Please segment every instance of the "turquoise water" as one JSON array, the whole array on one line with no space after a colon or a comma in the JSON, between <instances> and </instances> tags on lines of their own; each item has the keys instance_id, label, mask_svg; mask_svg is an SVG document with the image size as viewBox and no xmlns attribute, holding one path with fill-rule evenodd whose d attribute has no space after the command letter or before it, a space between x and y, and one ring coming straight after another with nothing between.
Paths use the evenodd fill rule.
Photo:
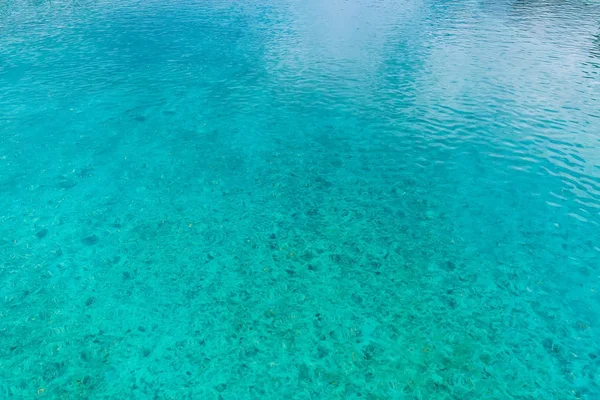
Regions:
<instances>
[{"instance_id":1,"label":"turquoise water","mask_svg":"<svg viewBox=\"0 0 600 400\"><path fill-rule=\"evenodd\" d=\"M600 399L600 2L592 1L267 0L263 1L16 0L0 3L0 399Z\"/></svg>"}]
</instances>

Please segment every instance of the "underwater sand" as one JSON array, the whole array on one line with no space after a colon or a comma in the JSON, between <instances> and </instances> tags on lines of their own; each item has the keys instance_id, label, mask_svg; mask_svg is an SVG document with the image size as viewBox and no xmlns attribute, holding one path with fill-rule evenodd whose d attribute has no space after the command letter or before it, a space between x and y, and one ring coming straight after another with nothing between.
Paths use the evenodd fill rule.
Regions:
<instances>
[{"instance_id":1,"label":"underwater sand","mask_svg":"<svg viewBox=\"0 0 600 400\"><path fill-rule=\"evenodd\" d=\"M0 399L14 399L600 399L600 3L591 1L469 1L369 0L333 1L17 0L0 4Z\"/></svg>"}]
</instances>

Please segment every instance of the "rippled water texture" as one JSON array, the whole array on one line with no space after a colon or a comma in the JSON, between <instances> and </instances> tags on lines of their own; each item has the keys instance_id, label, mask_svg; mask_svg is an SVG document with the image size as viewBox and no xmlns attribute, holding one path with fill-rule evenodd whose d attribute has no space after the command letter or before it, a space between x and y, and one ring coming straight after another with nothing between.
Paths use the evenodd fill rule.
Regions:
<instances>
[{"instance_id":1,"label":"rippled water texture","mask_svg":"<svg viewBox=\"0 0 600 400\"><path fill-rule=\"evenodd\" d=\"M600 399L600 1L249 0L245 1L137 0L17 0L0 3L0 399L470 399Z\"/></svg>"}]
</instances>

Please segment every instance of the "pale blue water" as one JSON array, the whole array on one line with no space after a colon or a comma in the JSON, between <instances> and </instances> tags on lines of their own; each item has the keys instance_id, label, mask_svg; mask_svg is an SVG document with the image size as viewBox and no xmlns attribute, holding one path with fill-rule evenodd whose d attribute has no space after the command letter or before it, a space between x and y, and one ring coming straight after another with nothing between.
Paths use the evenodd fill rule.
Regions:
<instances>
[{"instance_id":1,"label":"pale blue water","mask_svg":"<svg viewBox=\"0 0 600 400\"><path fill-rule=\"evenodd\" d=\"M0 3L0 399L600 399L600 2L592 1L267 0L263 1L14 0Z\"/></svg>"}]
</instances>

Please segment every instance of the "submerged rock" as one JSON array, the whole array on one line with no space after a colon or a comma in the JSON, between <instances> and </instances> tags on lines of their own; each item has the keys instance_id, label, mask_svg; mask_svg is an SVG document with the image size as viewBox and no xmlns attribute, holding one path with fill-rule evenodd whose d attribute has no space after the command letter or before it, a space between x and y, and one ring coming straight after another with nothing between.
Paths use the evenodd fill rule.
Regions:
<instances>
[{"instance_id":1,"label":"submerged rock","mask_svg":"<svg viewBox=\"0 0 600 400\"><path fill-rule=\"evenodd\" d=\"M41 239L47 236L48 232L49 232L47 228L46 230L45 228L36 233L36 237L39 239Z\"/></svg>"},{"instance_id":2,"label":"submerged rock","mask_svg":"<svg viewBox=\"0 0 600 400\"><path fill-rule=\"evenodd\" d=\"M98 241L99 240L97 236L95 235L90 235L81 239L81 242L86 245L95 245Z\"/></svg>"}]
</instances>

